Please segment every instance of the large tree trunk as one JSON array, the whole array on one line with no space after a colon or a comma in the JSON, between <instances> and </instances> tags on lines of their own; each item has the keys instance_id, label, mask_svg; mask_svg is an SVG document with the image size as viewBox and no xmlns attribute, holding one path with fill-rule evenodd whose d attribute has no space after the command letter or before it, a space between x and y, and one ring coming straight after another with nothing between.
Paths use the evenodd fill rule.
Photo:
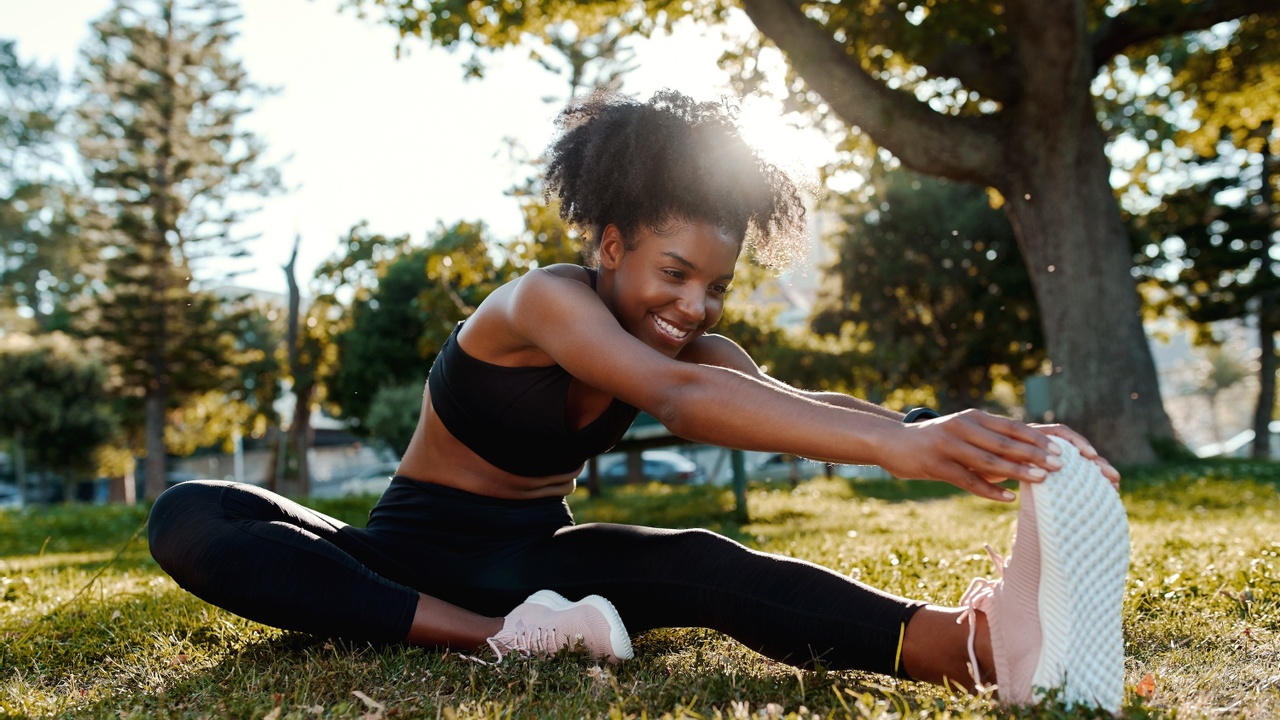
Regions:
<instances>
[{"instance_id":1,"label":"large tree trunk","mask_svg":"<svg viewBox=\"0 0 1280 720\"><path fill-rule=\"evenodd\" d=\"M1003 111L1003 154L993 183L1005 195L1007 208L1036 293L1052 375L1051 392L1054 419L1077 428L1113 463L1148 464L1157 459L1156 446L1175 442L1171 423L1163 408L1154 363L1142 323L1140 301L1132 274L1132 251L1109 180L1111 170L1089 85L1095 73L1083 5L1076 0L1010 3L1009 16L1020 96Z\"/></svg>"},{"instance_id":2,"label":"large tree trunk","mask_svg":"<svg viewBox=\"0 0 1280 720\"><path fill-rule=\"evenodd\" d=\"M1072 142L1078 153L1057 143L1044 143L1031 131L1021 133L1021 161L1006 189L1009 215L1032 277L1052 370L1053 418L1081 431L1110 460L1127 464L1157 460L1153 442L1172 440L1174 431L1162 404L1156 380L1156 369L1142 324L1142 309L1132 275L1129 243L1107 180L1108 169L1100 140ZM1100 136L1096 127L1084 127L1082 136Z\"/></svg>"},{"instance_id":3,"label":"large tree trunk","mask_svg":"<svg viewBox=\"0 0 1280 720\"><path fill-rule=\"evenodd\" d=\"M1000 188L1033 282L1042 321L1047 353L1052 365L1052 398L1054 419L1072 426L1091 440L1113 462L1128 464L1153 462L1157 459L1153 444L1173 442L1174 432L1161 400L1153 358L1142 326L1140 300L1131 274L1132 258L1129 243L1109 182L1110 166L1105 155L1102 134L1093 119L1091 102L1073 109L1078 121L1062 123L1049 134L1041 124L1010 123L1007 184Z\"/></svg>"}]
</instances>

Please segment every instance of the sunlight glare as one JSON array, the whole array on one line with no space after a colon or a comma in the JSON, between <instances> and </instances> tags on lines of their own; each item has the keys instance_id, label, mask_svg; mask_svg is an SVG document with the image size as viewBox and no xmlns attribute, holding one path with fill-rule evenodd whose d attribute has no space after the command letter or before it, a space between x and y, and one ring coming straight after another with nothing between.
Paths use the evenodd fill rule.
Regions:
<instances>
[{"instance_id":1,"label":"sunlight glare","mask_svg":"<svg viewBox=\"0 0 1280 720\"><path fill-rule=\"evenodd\" d=\"M788 172L797 182L808 184L816 182L818 169L833 158L834 150L832 143L813 127L805 127L799 113L785 113L780 102L771 97L751 96L743 99L738 120L744 139L766 160Z\"/></svg>"}]
</instances>

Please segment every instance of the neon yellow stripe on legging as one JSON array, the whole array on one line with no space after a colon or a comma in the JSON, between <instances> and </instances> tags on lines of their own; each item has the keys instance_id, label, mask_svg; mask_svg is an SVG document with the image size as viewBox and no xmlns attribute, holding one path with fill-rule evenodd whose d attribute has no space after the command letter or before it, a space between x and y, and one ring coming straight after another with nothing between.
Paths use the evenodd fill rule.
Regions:
<instances>
[{"instance_id":1,"label":"neon yellow stripe on legging","mask_svg":"<svg viewBox=\"0 0 1280 720\"><path fill-rule=\"evenodd\" d=\"M905 630L906 623L902 622L900 625L900 631L896 654L895 653L894 673L895 675L899 674Z\"/></svg>"}]
</instances>

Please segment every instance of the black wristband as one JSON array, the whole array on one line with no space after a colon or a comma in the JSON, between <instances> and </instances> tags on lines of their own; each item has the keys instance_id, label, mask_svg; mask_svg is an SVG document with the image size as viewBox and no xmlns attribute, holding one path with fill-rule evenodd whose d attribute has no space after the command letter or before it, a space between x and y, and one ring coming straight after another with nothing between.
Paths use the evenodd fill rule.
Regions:
<instances>
[{"instance_id":1,"label":"black wristband","mask_svg":"<svg viewBox=\"0 0 1280 720\"><path fill-rule=\"evenodd\" d=\"M904 423L913 423L941 417L941 414L935 410L925 407L916 407L907 412L902 421Z\"/></svg>"}]
</instances>

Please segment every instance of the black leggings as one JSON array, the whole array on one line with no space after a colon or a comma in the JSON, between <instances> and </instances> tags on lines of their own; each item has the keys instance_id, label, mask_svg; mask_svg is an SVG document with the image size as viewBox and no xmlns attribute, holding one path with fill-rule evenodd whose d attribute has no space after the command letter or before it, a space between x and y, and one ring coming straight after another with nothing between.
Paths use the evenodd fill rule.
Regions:
<instances>
[{"instance_id":1,"label":"black leggings","mask_svg":"<svg viewBox=\"0 0 1280 720\"><path fill-rule=\"evenodd\" d=\"M503 616L537 589L552 589L574 600L594 592L612 601L631 634L659 627L705 627L721 631L772 658L802 667L818 662L831 669L860 669L906 677L900 662L901 640L907 620L922 604L883 593L815 564L756 551L707 530L673 530L600 523L576 525L562 498L521 501L491 498L397 476L371 513L366 529L357 529L255 486L212 481L182 483L162 494L149 517L150 549L156 560L182 587L205 600L247 618L281 628L374 642L400 643L407 636L420 592L487 616Z\"/></svg>"}]
</instances>

